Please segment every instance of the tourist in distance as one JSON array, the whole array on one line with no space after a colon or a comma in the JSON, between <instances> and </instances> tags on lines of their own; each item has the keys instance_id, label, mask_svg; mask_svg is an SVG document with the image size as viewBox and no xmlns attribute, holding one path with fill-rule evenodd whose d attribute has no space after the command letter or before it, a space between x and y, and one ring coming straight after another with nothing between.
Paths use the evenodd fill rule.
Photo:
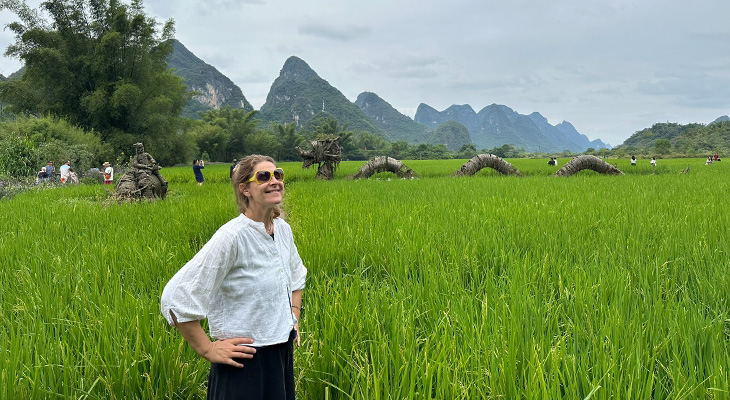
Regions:
<instances>
[{"instance_id":1,"label":"tourist in distance","mask_svg":"<svg viewBox=\"0 0 730 400\"><path fill-rule=\"evenodd\" d=\"M42 167L40 171L37 174L35 184L36 185L43 182L48 178L47 167Z\"/></svg>"},{"instance_id":2,"label":"tourist in distance","mask_svg":"<svg viewBox=\"0 0 730 400\"><path fill-rule=\"evenodd\" d=\"M113 183L113 179L114 171L109 162L104 162L103 166L104 170L99 172L103 175L105 185L108 185Z\"/></svg>"},{"instance_id":3,"label":"tourist in distance","mask_svg":"<svg viewBox=\"0 0 730 400\"><path fill-rule=\"evenodd\" d=\"M70 161L67 160L64 165L62 165L59 169L60 175L60 179L61 183L66 183L68 179L69 175L70 168Z\"/></svg>"},{"instance_id":4,"label":"tourist in distance","mask_svg":"<svg viewBox=\"0 0 730 400\"><path fill-rule=\"evenodd\" d=\"M53 161L48 161L48 162L46 166L47 179L52 179L55 171L55 167L54 166Z\"/></svg>"},{"instance_id":5,"label":"tourist in distance","mask_svg":"<svg viewBox=\"0 0 730 400\"><path fill-rule=\"evenodd\" d=\"M204 178L201 170L204 169L204 161L202 160L194 160L193 163L193 170L196 182L197 182L199 186L203 186L202 185L204 181Z\"/></svg>"},{"instance_id":6,"label":"tourist in distance","mask_svg":"<svg viewBox=\"0 0 730 400\"><path fill-rule=\"evenodd\" d=\"M235 168L237 164L237 159L233 159L233 161L230 167L229 179L233 177L233 173Z\"/></svg>"}]
</instances>

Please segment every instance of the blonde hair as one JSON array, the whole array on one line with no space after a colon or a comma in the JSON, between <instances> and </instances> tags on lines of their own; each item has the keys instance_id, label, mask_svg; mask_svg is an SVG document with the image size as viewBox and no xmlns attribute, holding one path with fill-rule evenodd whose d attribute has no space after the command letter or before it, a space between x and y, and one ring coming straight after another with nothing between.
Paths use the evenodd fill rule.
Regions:
<instances>
[{"instance_id":1,"label":"blonde hair","mask_svg":"<svg viewBox=\"0 0 730 400\"><path fill-rule=\"evenodd\" d=\"M249 206L249 199L242 192L239 188L240 184L249 185L252 183L247 181L254 175L254 167L261 162L272 162L276 167L277 163L272 157L255 154L257 155L248 155L239 161L234 168L231 180L234 191L236 201L240 213L245 213ZM281 216L281 210L278 205L273 210L272 219Z\"/></svg>"}]
</instances>

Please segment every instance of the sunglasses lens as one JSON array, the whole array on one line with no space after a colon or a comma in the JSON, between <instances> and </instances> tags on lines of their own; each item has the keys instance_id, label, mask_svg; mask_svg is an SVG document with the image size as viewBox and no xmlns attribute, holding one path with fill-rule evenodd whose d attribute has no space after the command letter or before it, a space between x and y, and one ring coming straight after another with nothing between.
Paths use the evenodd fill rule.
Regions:
<instances>
[{"instance_id":1,"label":"sunglasses lens","mask_svg":"<svg viewBox=\"0 0 730 400\"><path fill-rule=\"evenodd\" d=\"M283 181L284 179L284 172L282 169L278 168L279 169L275 169L273 173L274 177L275 178L280 181Z\"/></svg>"},{"instance_id":2,"label":"sunglasses lens","mask_svg":"<svg viewBox=\"0 0 730 400\"><path fill-rule=\"evenodd\" d=\"M271 177L271 173L268 171L257 171L256 175L256 179L259 184L262 184L270 181Z\"/></svg>"}]
</instances>

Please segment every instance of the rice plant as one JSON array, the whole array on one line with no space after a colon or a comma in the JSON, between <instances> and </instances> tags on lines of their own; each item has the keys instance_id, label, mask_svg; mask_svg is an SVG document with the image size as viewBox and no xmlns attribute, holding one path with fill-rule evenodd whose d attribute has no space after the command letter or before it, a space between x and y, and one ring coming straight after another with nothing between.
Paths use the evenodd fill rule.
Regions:
<instances>
[{"instance_id":1,"label":"rice plant","mask_svg":"<svg viewBox=\"0 0 730 400\"><path fill-rule=\"evenodd\" d=\"M366 180L346 180L363 162L341 162L334 182L314 181L315 170L302 170L299 163L283 163L288 182L284 208L309 273L302 316L302 347L294 351L300 399L644 398L668 399L730 398L730 280L727 276L730 216L726 213L729 168L720 163L705 167L699 160L661 160L654 175L649 166L618 165L627 175L603 176L587 171L570 178L555 178L544 160L508 160L528 176L522 178L498 176L486 170L466 179L449 177L467 160L403 161L421 177L402 181L384 172ZM65 187L23 193L0 203L0 255L0 314L5 322L0 328L0 398L189 399L204 397L208 368L159 313L159 295L166 282L210 237L220 225L236 215L227 165L212 165L205 168L206 184L197 187L190 166L162 170L171 187L164 202L112 203L101 185Z\"/></svg>"}]
</instances>

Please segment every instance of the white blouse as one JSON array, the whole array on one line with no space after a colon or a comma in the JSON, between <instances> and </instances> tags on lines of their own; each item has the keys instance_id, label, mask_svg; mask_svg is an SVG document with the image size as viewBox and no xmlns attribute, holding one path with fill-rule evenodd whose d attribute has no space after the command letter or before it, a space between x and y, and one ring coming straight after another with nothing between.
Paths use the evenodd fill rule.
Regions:
<instances>
[{"instance_id":1,"label":"white blouse","mask_svg":"<svg viewBox=\"0 0 730 400\"><path fill-rule=\"evenodd\" d=\"M297 321L291 309L291 292L304 288L307 271L297 251L290 226L280 218L274 219L275 240L267 233L263 223L254 221L242 214L222 226L194 257L181 268L165 286L161 299L161 310L168 323L174 325L170 312L174 313L178 323L207 319L211 336L219 340L237 337L249 337L254 339L253 346L264 346L286 342L293 327Z\"/></svg>"}]
</instances>

